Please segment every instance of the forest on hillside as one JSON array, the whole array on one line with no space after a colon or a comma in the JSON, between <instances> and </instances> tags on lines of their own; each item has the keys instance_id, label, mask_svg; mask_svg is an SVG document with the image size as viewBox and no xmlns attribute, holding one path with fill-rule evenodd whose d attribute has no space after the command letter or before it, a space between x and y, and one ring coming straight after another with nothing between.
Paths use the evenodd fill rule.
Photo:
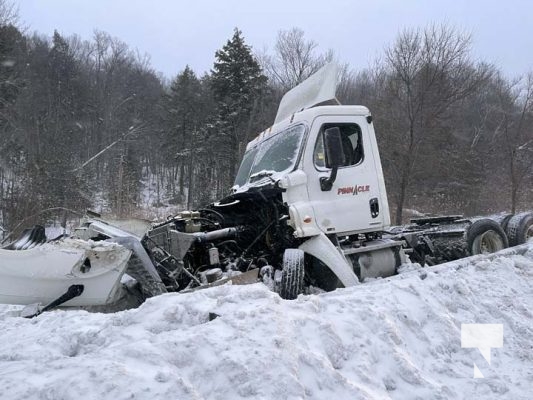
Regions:
<instances>
[{"instance_id":1,"label":"forest on hillside","mask_svg":"<svg viewBox=\"0 0 533 400\"><path fill-rule=\"evenodd\" d=\"M397 223L409 216L412 210L427 213L464 213L470 215L532 208L533 196L533 72L525 71L522 77L508 78L496 66L472 58L472 38L458 29L442 24L403 30L374 63L364 70L354 70L332 51L320 52L319 44L305 37L305 32L297 28L280 31L269 52L255 52L246 42L245 33L235 28L214 55L211 71L201 75L187 66L187 60L176 66L176 75L167 80L152 68L148 58L106 32L96 31L89 41L76 36L29 34L19 25L16 13L6 0L0 0L0 228L10 231L22 224L54 222L63 223L90 208L119 217L163 217L167 213L200 206L228 194L247 142L273 122L281 95L333 59L341 64L340 84L337 95L342 104L361 104L369 107L373 114L392 212Z\"/></svg>"}]
</instances>

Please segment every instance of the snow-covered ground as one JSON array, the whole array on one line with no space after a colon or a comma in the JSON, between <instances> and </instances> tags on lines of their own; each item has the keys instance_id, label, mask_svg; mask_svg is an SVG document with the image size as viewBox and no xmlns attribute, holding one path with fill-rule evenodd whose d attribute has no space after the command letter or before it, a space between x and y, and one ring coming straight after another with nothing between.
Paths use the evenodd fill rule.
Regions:
<instances>
[{"instance_id":1,"label":"snow-covered ground","mask_svg":"<svg viewBox=\"0 0 533 400\"><path fill-rule=\"evenodd\" d=\"M0 399L238 399L528 399L533 399L533 248L523 254L485 260L479 258L466 264L429 269L411 268L395 277L325 294L302 296L293 301L284 301L261 284L246 286L223 286L188 294L169 294L150 299L139 308L114 314L95 314L79 311L52 311L30 320L17 317L19 307L0 306ZM477 349L461 348L461 323L503 324L504 347L492 349L492 362L489 366ZM473 379L473 362L478 365L485 378Z\"/></svg>"}]
</instances>

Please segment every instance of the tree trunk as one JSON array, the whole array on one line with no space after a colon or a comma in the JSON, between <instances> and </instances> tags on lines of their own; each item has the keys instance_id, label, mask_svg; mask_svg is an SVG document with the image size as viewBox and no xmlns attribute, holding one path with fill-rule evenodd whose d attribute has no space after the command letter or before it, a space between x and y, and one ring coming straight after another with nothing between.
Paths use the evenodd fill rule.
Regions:
<instances>
[{"instance_id":1,"label":"tree trunk","mask_svg":"<svg viewBox=\"0 0 533 400\"><path fill-rule=\"evenodd\" d=\"M190 210L192 206L193 201L194 185L194 150L195 142L194 138L195 132L192 132L190 136L191 136L190 143L189 166L188 177L188 188L187 205L187 209Z\"/></svg>"},{"instance_id":2,"label":"tree trunk","mask_svg":"<svg viewBox=\"0 0 533 400\"><path fill-rule=\"evenodd\" d=\"M124 154L121 154L119 161L119 168L118 175L117 190L116 194L117 198L117 215L122 218L122 214L123 210L122 208L123 196L123 192L124 170Z\"/></svg>"},{"instance_id":3,"label":"tree trunk","mask_svg":"<svg viewBox=\"0 0 533 400\"><path fill-rule=\"evenodd\" d=\"M515 215L517 203L518 187L518 182L516 170L515 159L515 150L511 151L510 167L511 189L511 213Z\"/></svg>"},{"instance_id":4,"label":"tree trunk","mask_svg":"<svg viewBox=\"0 0 533 400\"><path fill-rule=\"evenodd\" d=\"M403 222L403 209L407 190L408 180L408 171L403 171L402 178L400 183L399 194L397 198L396 211L395 224L400 226Z\"/></svg>"}]
</instances>

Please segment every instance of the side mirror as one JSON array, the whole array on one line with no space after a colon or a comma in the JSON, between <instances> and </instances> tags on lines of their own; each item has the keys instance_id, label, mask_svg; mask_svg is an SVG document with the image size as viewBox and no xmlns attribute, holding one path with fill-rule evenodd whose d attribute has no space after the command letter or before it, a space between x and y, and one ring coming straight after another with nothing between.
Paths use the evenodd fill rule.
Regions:
<instances>
[{"instance_id":1,"label":"side mirror","mask_svg":"<svg viewBox=\"0 0 533 400\"><path fill-rule=\"evenodd\" d=\"M335 182L337 175L337 171L340 166L344 165L344 156L341 133L339 127L333 127L325 130L324 135L324 144L326 156L326 166L332 169L330 176L328 178L324 177L320 178L321 191L330 191L334 182Z\"/></svg>"},{"instance_id":2,"label":"side mirror","mask_svg":"<svg viewBox=\"0 0 533 400\"><path fill-rule=\"evenodd\" d=\"M345 164L344 155L342 139L340 129L337 127L333 127L325 130L324 135L324 142L326 157L326 165L330 168L335 169Z\"/></svg>"}]
</instances>

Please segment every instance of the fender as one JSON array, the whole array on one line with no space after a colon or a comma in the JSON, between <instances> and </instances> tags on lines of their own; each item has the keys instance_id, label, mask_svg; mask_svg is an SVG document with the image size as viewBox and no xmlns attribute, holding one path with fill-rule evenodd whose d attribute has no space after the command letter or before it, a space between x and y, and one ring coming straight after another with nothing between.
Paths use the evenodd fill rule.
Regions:
<instances>
[{"instance_id":1,"label":"fender","mask_svg":"<svg viewBox=\"0 0 533 400\"><path fill-rule=\"evenodd\" d=\"M359 280L353 271L353 269L344 257L327 237L324 233L320 233L320 234L309 239L299 246L299 249L317 258L329 268L337 277L345 287L355 286L355 285L359 284Z\"/></svg>"}]
</instances>

